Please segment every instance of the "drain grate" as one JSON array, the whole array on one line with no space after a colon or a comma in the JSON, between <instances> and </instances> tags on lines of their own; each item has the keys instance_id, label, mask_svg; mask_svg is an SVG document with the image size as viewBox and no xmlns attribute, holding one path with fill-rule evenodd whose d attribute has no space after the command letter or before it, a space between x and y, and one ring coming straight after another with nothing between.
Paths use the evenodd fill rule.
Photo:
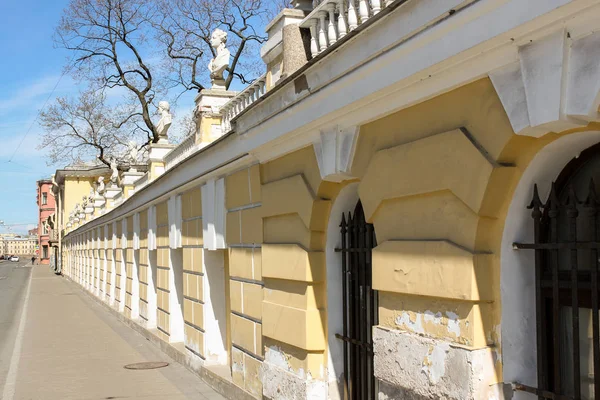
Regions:
<instances>
[{"instance_id":1,"label":"drain grate","mask_svg":"<svg viewBox=\"0 0 600 400\"><path fill-rule=\"evenodd\" d=\"M143 362L125 365L124 367L125 369L136 370L144 370L162 368L168 366L169 364L168 362L156 361L154 362Z\"/></svg>"}]
</instances>

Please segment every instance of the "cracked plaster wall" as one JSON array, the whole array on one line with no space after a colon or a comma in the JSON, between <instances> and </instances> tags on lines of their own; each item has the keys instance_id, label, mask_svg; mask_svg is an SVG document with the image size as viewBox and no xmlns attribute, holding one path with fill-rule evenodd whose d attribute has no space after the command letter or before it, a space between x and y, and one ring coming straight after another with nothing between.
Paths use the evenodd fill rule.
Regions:
<instances>
[{"instance_id":1,"label":"cracked plaster wall","mask_svg":"<svg viewBox=\"0 0 600 400\"><path fill-rule=\"evenodd\" d=\"M379 393L379 400L404 399L412 400L431 399L463 400L500 399L495 387L489 385L495 376L494 365L495 361L493 353L489 348L473 350L446 342L396 330L374 327L375 377L380 380Z\"/></svg>"}]
</instances>

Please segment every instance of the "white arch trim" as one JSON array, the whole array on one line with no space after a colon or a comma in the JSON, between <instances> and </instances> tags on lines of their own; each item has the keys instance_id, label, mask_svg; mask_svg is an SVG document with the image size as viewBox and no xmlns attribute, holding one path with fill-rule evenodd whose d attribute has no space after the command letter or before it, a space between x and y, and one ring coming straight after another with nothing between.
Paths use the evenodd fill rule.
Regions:
<instances>
[{"instance_id":1,"label":"white arch trim","mask_svg":"<svg viewBox=\"0 0 600 400\"><path fill-rule=\"evenodd\" d=\"M577 156L584 150L600 141L600 132L595 131L572 134L561 138L544 147L533 159L522 175L513 196L506 219L502 240L501 255L501 281L500 285L502 306L501 325L501 336L503 371L504 381L508 383L518 382L533 386L537 385L536 337L535 330L536 313L535 309L534 252L529 250L514 250L512 244L516 242L532 243L533 239L533 225L531 217L531 211L526 208L531 200L533 185L537 184L543 201L547 198L552 183L570 160ZM520 392L515 394L514 400L535 398L530 395Z\"/></svg>"},{"instance_id":2,"label":"white arch trim","mask_svg":"<svg viewBox=\"0 0 600 400\"><path fill-rule=\"evenodd\" d=\"M326 261L327 302L328 306L327 321L328 358L327 377L329 388L328 399L335 400L343 398L343 392L340 392L343 369L343 350L342 343L334 334L343 332L343 309L342 272L341 254L335 252L335 248L341 246L340 226L342 214L353 211L359 199L358 194L358 183L352 183L342 189L335 200L331 209L327 230Z\"/></svg>"}]
</instances>

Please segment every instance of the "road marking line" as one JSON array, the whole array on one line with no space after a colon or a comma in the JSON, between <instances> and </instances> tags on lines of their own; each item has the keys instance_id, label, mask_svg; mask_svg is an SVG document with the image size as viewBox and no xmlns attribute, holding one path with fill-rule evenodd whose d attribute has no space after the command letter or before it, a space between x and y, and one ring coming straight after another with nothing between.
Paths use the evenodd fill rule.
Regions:
<instances>
[{"instance_id":1,"label":"road marking line","mask_svg":"<svg viewBox=\"0 0 600 400\"><path fill-rule=\"evenodd\" d=\"M17 377L22 345L23 336L25 328L28 304L32 279L33 271L31 271L25 296L18 329L14 345L13 353L11 357L10 365L3 391L2 400L13 400L15 394Z\"/></svg>"}]
</instances>

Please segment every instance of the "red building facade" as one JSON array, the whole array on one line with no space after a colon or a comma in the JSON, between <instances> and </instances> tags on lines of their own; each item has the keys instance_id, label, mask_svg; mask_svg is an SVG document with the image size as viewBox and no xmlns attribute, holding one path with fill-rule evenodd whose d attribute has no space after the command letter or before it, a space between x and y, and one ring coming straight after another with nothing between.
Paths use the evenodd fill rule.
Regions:
<instances>
[{"instance_id":1,"label":"red building facade","mask_svg":"<svg viewBox=\"0 0 600 400\"><path fill-rule=\"evenodd\" d=\"M52 180L41 180L37 182L38 224L38 242L39 246L37 255L41 264L50 264L50 259L51 251L49 242L51 230L48 219L54 215L56 211L56 201L52 189Z\"/></svg>"}]
</instances>

